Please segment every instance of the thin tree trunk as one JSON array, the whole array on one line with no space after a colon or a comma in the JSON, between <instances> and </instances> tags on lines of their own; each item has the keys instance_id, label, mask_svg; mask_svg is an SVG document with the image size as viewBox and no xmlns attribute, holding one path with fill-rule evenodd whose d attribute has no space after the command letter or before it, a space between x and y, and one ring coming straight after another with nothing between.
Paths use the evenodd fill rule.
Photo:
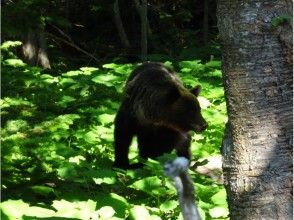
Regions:
<instances>
[{"instance_id":1,"label":"thin tree trunk","mask_svg":"<svg viewBox=\"0 0 294 220\"><path fill-rule=\"evenodd\" d=\"M223 168L230 212L230 219L234 220L259 219L271 219L290 220L293 216L292 179L293 169L292 165L293 111L293 81L292 64L287 57L291 56L292 50L292 21L284 21L277 27L273 27L272 22L282 16L292 17L292 0L279 0L255 1L245 0L241 1L225 0L218 0L218 25L223 48L223 67L225 92L228 109L229 120L226 129L223 145ZM285 38L285 33L289 34Z\"/></svg>"},{"instance_id":2,"label":"thin tree trunk","mask_svg":"<svg viewBox=\"0 0 294 220\"><path fill-rule=\"evenodd\" d=\"M119 4L118 0L115 0L113 7L114 14L114 18L115 22L118 32L120 38L122 43L125 48L129 48L130 47L130 43L127 36L122 22L120 13Z\"/></svg>"},{"instance_id":3,"label":"thin tree trunk","mask_svg":"<svg viewBox=\"0 0 294 220\"><path fill-rule=\"evenodd\" d=\"M140 16L141 24L141 57L142 61L146 61L147 57L148 39L147 35L148 35L148 27L147 8L147 0L141 0L141 3L139 3L139 0L134 0L137 10Z\"/></svg>"},{"instance_id":4,"label":"thin tree trunk","mask_svg":"<svg viewBox=\"0 0 294 220\"><path fill-rule=\"evenodd\" d=\"M209 0L204 0L204 7L203 24L203 41L205 46L207 46L208 40L209 24L209 19L208 21L209 15Z\"/></svg>"}]
</instances>

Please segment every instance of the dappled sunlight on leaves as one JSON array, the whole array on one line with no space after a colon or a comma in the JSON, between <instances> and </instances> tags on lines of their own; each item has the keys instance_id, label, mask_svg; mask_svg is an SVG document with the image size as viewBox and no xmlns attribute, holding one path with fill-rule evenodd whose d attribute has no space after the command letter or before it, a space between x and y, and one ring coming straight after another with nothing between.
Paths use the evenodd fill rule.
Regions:
<instances>
[{"instance_id":1,"label":"dappled sunlight on leaves","mask_svg":"<svg viewBox=\"0 0 294 220\"><path fill-rule=\"evenodd\" d=\"M82 67L78 69L51 75L38 68L26 64L11 53L9 48L19 46L19 42L2 44L1 50L5 50L9 59L2 59L2 67L3 95L1 101L1 146L3 201L0 206L3 214L11 219L53 218L86 219L177 219L180 214L176 192L172 184L163 174L162 164L175 157L174 153L165 155L157 160L143 161L145 168L126 171L112 168L114 154L113 143L114 118L123 94L123 87L128 76L138 64L118 64L114 63L104 64L101 68L91 67ZM183 61L179 63L179 74L188 89L201 83L202 89L199 99L203 114L209 125L208 129L201 134L193 134L192 139L193 165L211 155L219 154L225 124L227 120L223 88L221 79L220 62L215 60L205 64L197 61ZM217 181L191 170L195 186L199 211L202 217L208 219L227 218L227 207L224 188ZM132 162L142 161L138 157L135 138L129 155ZM172 68L172 62L165 63Z\"/></svg>"}]
</instances>

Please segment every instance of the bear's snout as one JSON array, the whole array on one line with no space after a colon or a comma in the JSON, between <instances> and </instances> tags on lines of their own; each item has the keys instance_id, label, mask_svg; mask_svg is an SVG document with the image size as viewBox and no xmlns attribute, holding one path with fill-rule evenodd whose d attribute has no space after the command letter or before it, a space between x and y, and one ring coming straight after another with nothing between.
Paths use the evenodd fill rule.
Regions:
<instances>
[{"instance_id":1,"label":"bear's snout","mask_svg":"<svg viewBox=\"0 0 294 220\"><path fill-rule=\"evenodd\" d=\"M200 126L198 123L195 127L195 131L198 133L202 132L207 129L208 125L206 122L203 122Z\"/></svg>"}]
</instances>

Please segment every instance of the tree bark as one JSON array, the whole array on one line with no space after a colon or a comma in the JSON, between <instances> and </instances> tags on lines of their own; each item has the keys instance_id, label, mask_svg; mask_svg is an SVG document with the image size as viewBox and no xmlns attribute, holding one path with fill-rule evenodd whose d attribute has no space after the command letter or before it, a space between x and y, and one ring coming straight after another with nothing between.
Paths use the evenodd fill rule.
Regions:
<instances>
[{"instance_id":1,"label":"tree bark","mask_svg":"<svg viewBox=\"0 0 294 220\"><path fill-rule=\"evenodd\" d=\"M118 32L119 35L122 43L125 48L129 48L130 47L130 43L129 41L126 33L122 22L120 13L119 4L118 0L115 0L113 7L114 14L114 18L115 22Z\"/></svg>"},{"instance_id":2,"label":"tree bark","mask_svg":"<svg viewBox=\"0 0 294 220\"><path fill-rule=\"evenodd\" d=\"M253 1L247 0L219 0L217 13L218 17L218 25L223 48L223 67L225 92L229 119L226 129L222 147L224 179L227 192L231 219L278 219L285 220L292 219L292 188L292 177L293 169L292 165L293 111L293 84L292 61L288 59L292 56L292 21L284 21L277 27L273 27L272 22L283 16L292 17L292 0L257 0Z\"/></svg>"},{"instance_id":3,"label":"tree bark","mask_svg":"<svg viewBox=\"0 0 294 220\"><path fill-rule=\"evenodd\" d=\"M45 69L49 69L51 68L49 60L47 53L46 45L46 41L44 33L42 30L35 30L29 29L28 32L27 36L22 47L24 58L30 65L36 65L40 66Z\"/></svg>"},{"instance_id":4,"label":"tree bark","mask_svg":"<svg viewBox=\"0 0 294 220\"><path fill-rule=\"evenodd\" d=\"M134 0L137 10L140 16L141 24L141 57L142 61L146 61L147 57L148 39L147 34L148 36L148 27L147 8L147 0L141 0L141 4L139 1L140 0Z\"/></svg>"}]
</instances>

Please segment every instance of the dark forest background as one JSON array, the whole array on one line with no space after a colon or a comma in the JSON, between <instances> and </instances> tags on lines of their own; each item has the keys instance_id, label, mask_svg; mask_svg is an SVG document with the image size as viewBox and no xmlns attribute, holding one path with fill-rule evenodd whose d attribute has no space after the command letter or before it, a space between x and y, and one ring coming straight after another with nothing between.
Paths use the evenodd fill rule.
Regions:
<instances>
[{"instance_id":1,"label":"dark forest background","mask_svg":"<svg viewBox=\"0 0 294 220\"><path fill-rule=\"evenodd\" d=\"M139 12L136 7L135 1L128 0L112 1L107 0L93 1L86 0L82 1L75 0L71 1L43 1L24 0L20 1L2 1L2 41L9 39L21 40L25 43L30 41L37 47L44 46L39 42L46 40L48 55L52 67L61 63L78 66L83 64L92 65L111 61L124 62L131 62L140 61L141 21ZM216 1L210 0L187 0L173 1L159 0L148 1L147 8L148 46L148 60L176 60L199 59L207 61L214 57L219 58L220 56L217 33L216 14ZM124 43L119 33L114 6L118 2L120 18L127 38L128 44Z\"/></svg>"}]
</instances>

